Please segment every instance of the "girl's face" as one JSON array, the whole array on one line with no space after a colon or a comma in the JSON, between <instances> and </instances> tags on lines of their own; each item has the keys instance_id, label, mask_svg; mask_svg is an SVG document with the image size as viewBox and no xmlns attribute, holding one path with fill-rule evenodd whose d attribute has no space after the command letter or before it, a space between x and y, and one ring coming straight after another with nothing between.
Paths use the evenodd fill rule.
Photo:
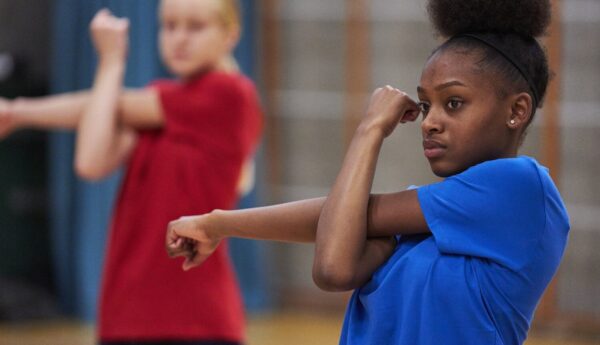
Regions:
<instances>
[{"instance_id":1,"label":"girl's face","mask_svg":"<svg viewBox=\"0 0 600 345\"><path fill-rule=\"evenodd\" d=\"M162 0L159 14L160 24L159 45L162 59L170 71L181 78L188 78L204 71L216 68L221 60L230 53L237 42L237 31L226 29L221 20L220 15L221 8L218 0Z\"/></svg>"},{"instance_id":2,"label":"girl's face","mask_svg":"<svg viewBox=\"0 0 600 345\"><path fill-rule=\"evenodd\" d=\"M423 119L421 124L424 152L434 173L438 176L445 177L459 173L474 165L484 161L517 155L513 136L507 124L512 114L509 97L500 98L497 84L503 82L493 78L493 74L479 69L476 64L478 58L472 54L450 50L436 52L428 61L422 73L418 94L423 112Z\"/></svg>"}]
</instances>

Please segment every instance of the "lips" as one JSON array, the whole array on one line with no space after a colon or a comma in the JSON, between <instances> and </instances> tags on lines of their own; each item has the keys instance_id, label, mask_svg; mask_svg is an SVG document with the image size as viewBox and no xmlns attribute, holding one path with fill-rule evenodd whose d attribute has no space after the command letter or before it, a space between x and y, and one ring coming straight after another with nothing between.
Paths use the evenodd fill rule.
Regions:
<instances>
[{"instance_id":1,"label":"lips","mask_svg":"<svg viewBox=\"0 0 600 345\"><path fill-rule=\"evenodd\" d=\"M188 55L185 51L175 51L172 56L175 60L183 60L187 59Z\"/></svg>"},{"instance_id":2,"label":"lips","mask_svg":"<svg viewBox=\"0 0 600 345\"><path fill-rule=\"evenodd\" d=\"M445 152L446 150L446 146L435 140L431 139L424 139L423 142L424 153L427 158L430 159L440 158Z\"/></svg>"}]
</instances>

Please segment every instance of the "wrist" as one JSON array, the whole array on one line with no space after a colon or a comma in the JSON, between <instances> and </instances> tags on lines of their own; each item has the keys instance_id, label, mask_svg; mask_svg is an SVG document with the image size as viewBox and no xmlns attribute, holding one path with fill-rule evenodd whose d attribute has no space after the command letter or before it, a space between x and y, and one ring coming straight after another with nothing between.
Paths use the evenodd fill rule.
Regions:
<instances>
[{"instance_id":1,"label":"wrist","mask_svg":"<svg viewBox=\"0 0 600 345\"><path fill-rule=\"evenodd\" d=\"M126 63L125 59L117 54L105 54L99 56L98 65L100 69L108 69L117 71L122 72L125 68Z\"/></svg>"},{"instance_id":2,"label":"wrist","mask_svg":"<svg viewBox=\"0 0 600 345\"><path fill-rule=\"evenodd\" d=\"M225 233L220 225L222 222L223 217L225 217L227 211L216 209L206 215L206 220L205 225L206 233L211 239L216 240L221 240L229 236Z\"/></svg>"},{"instance_id":3,"label":"wrist","mask_svg":"<svg viewBox=\"0 0 600 345\"><path fill-rule=\"evenodd\" d=\"M383 142L386 136L384 131L381 127L371 123L367 123L363 122L357 128L355 132L355 137L366 139L370 139L377 142Z\"/></svg>"},{"instance_id":4,"label":"wrist","mask_svg":"<svg viewBox=\"0 0 600 345\"><path fill-rule=\"evenodd\" d=\"M24 117L25 112L23 111L23 107L25 103L24 99L20 98L16 98L8 103L7 108L7 115L11 122L15 127L23 127L27 125L27 119L25 115Z\"/></svg>"}]
</instances>

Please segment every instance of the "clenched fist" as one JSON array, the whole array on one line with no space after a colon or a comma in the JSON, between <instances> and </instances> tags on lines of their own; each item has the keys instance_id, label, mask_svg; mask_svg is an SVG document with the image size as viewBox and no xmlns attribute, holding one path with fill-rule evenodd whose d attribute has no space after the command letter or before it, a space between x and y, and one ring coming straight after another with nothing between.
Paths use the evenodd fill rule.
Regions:
<instances>
[{"instance_id":1,"label":"clenched fist","mask_svg":"<svg viewBox=\"0 0 600 345\"><path fill-rule=\"evenodd\" d=\"M390 86L376 89L372 94L365 118L362 121L361 126L370 129L380 130L385 137L389 136L396 127L398 123L402 123L417 120L420 111L417 103L413 100L405 93L397 89Z\"/></svg>"},{"instance_id":2,"label":"clenched fist","mask_svg":"<svg viewBox=\"0 0 600 345\"><path fill-rule=\"evenodd\" d=\"M127 18L118 18L112 15L110 11L106 9L101 9L94 17L90 24L90 30L93 43L96 50L101 60L105 60L121 62L125 60L128 48L128 34L129 22Z\"/></svg>"},{"instance_id":3,"label":"clenched fist","mask_svg":"<svg viewBox=\"0 0 600 345\"><path fill-rule=\"evenodd\" d=\"M221 239L211 234L209 230L209 220L210 214L205 215L184 217L169 223L166 238L166 249L169 256L173 257L182 256L186 258L182 269L187 270L199 265L209 257L217 248Z\"/></svg>"}]
</instances>

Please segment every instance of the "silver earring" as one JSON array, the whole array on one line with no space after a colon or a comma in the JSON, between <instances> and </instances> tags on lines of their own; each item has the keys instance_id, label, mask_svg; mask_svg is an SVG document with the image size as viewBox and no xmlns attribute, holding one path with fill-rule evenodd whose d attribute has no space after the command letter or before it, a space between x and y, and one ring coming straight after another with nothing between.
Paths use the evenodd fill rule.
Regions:
<instances>
[{"instance_id":1,"label":"silver earring","mask_svg":"<svg viewBox=\"0 0 600 345\"><path fill-rule=\"evenodd\" d=\"M513 125L517 122L513 119L511 119L510 122L511 125Z\"/></svg>"}]
</instances>

